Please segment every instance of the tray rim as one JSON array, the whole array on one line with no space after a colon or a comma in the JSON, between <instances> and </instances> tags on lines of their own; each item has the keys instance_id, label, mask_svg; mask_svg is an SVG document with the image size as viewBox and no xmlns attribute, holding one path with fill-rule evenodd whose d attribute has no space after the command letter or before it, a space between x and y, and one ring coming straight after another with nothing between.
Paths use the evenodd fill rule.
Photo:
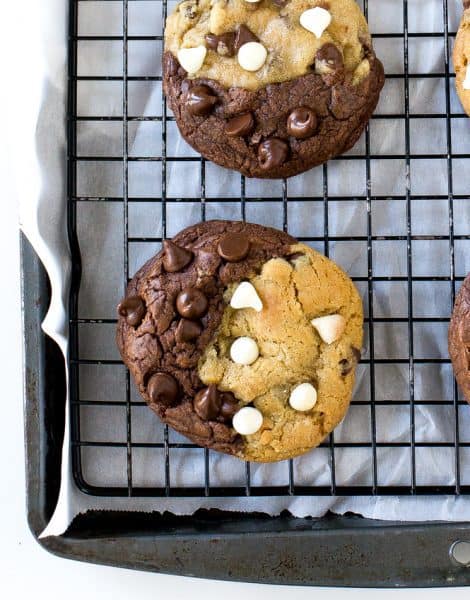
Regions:
<instances>
[{"instance_id":1,"label":"tray rim","mask_svg":"<svg viewBox=\"0 0 470 600\"><path fill-rule=\"evenodd\" d=\"M44 549L60 557L99 564L170 574L246 582L347 587L387 587L391 588L453 586L470 586L470 569L452 562L449 553L452 544L460 540L470 541L470 523L404 523L377 521L352 515L312 519L298 519L284 514L278 517L268 517L258 514L243 516L213 511L184 518L169 514L129 512L119 514L91 512L77 518L64 535L38 539L53 509L57 495L60 470L60 431L56 422L52 423L45 407L56 386L46 385L46 373L60 389L63 365L57 364L59 356L41 329L41 321L48 304L47 277L38 257L25 236L21 233L21 282L24 360L23 365L27 519L32 535ZM55 440L54 464L49 464ZM65 403L65 393L58 399ZM211 562L205 558L209 551Z\"/></svg>"}]
</instances>

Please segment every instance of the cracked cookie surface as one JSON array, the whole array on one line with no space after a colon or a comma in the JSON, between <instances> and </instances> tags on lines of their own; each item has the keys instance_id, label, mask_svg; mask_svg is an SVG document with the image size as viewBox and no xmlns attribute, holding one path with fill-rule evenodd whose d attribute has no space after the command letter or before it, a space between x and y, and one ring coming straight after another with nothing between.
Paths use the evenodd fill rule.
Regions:
<instances>
[{"instance_id":1,"label":"cracked cookie surface","mask_svg":"<svg viewBox=\"0 0 470 600\"><path fill-rule=\"evenodd\" d=\"M357 141L376 106L384 81L383 67L375 55L366 21L355 0L292 0L278 3L268 0L252 3L241 0L187 0L179 4L167 21L163 67L164 90L182 136L205 157L222 166L236 170L249 177L270 178L291 177L350 149ZM303 14L317 8L330 15L331 22L319 36L299 23ZM260 68L253 70L240 59L240 49L246 49L250 44L265 51L266 59ZM180 52L203 52L196 64Z\"/></svg>"},{"instance_id":2,"label":"cracked cookie surface","mask_svg":"<svg viewBox=\"0 0 470 600\"><path fill-rule=\"evenodd\" d=\"M138 272L129 285L126 297L120 305L117 340L124 361L128 366L144 399L163 421L198 444L248 460L275 461L299 455L319 444L344 416L351 398L355 368L362 342L362 304L356 289L345 273L331 261L283 232L252 224L223 221L213 221L196 225L181 232ZM327 343L312 324L312 320L334 314L344 323L336 339ZM255 359L242 364L232 351L234 340L251 339L259 351ZM290 403L293 390L301 384L308 384L316 393L312 407ZM260 424L254 433L240 434L240 430L249 432L252 422L234 429L236 415L260 418ZM249 293L237 304L234 296L241 284L248 285ZM260 300L260 307L252 298Z\"/></svg>"}]
</instances>

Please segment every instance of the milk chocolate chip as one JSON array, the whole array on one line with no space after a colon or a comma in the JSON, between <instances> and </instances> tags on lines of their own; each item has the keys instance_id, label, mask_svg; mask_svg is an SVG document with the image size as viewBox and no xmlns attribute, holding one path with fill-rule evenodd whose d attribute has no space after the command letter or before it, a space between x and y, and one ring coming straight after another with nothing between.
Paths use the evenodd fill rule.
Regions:
<instances>
[{"instance_id":1,"label":"milk chocolate chip","mask_svg":"<svg viewBox=\"0 0 470 600\"><path fill-rule=\"evenodd\" d=\"M178 246L169 240L164 240L163 245L164 255L162 263L165 271L170 273L177 272L185 268L191 261L193 257L193 253L186 249Z\"/></svg>"},{"instance_id":2,"label":"milk chocolate chip","mask_svg":"<svg viewBox=\"0 0 470 600\"><path fill-rule=\"evenodd\" d=\"M219 40L219 36L215 34L210 33L205 36L206 46L210 49L217 51L218 44Z\"/></svg>"},{"instance_id":3,"label":"milk chocolate chip","mask_svg":"<svg viewBox=\"0 0 470 600\"><path fill-rule=\"evenodd\" d=\"M169 75L174 76L176 75L181 67L176 57L172 53L168 52L169 53L165 53L164 60L164 68L168 73Z\"/></svg>"},{"instance_id":4,"label":"milk chocolate chip","mask_svg":"<svg viewBox=\"0 0 470 600\"><path fill-rule=\"evenodd\" d=\"M250 247L250 242L247 236L242 233L227 233L220 241L218 245L218 254L223 258L229 262L238 262L244 259L248 255Z\"/></svg>"},{"instance_id":5,"label":"milk chocolate chip","mask_svg":"<svg viewBox=\"0 0 470 600\"><path fill-rule=\"evenodd\" d=\"M175 336L177 342L182 343L189 342L199 337L202 331L202 327L199 322L186 319L182 318L179 322L176 329Z\"/></svg>"},{"instance_id":6,"label":"milk chocolate chip","mask_svg":"<svg viewBox=\"0 0 470 600\"><path fill-rule=\"evenodd\" d=\"M312 136L315 132L317 128L317 118L315 112L309 108L305 107L299 107L291 112L288 118L287 125L287 130L290 136L300 139L305 139Z\"/></svg>"},{"instance_id":7,"label":"milk chocolate chip","mask_svg":"<svg viewBox=\"0 0 470 600\"><path fill-rule=\"evenodd\" d=\"M352 345L351 350L355 359L357 363L359 363L361 359L361 350L353 346Z\"/></svg>"},{"instance_id":8,"label":"milk chocolate chip","mask_svg":"<svg viewBox=\"0 0 470 600\"><path fill-rule=\"evenodd\" d=\"M186 96L186 103L189 111L192 115L199 116L203 116L209 114L218 100L209 87L204 85L197 85L190 89Z\"/></svg>"},{"instance_id":9,"label":"milk chocolate chip","mask_svg":"<svg viewBox=\"0 0 470 600\"><path fill-rule=\"evenodd\" d=\"M208 301L205 295L199 290L195 288L189 288L179 293L176 300L176 307L178 312L182 317L193 320L202 317L208 309Z\"/></svg>"},{"instance_id":10,"label":"milk chocolate chip","mask_svg":"<svg viewBox=\"0 0 470 600\"><path fill-rule=\"evenodd\" d=\"M150 379L147 385L147 392L152 402L156 403L160 403L166 406L170 406L174 404L179 395L179 387L177 381L170 375L166 373L160 372L153 375Z\"/></svg>"},{"instance_id":11,"label":"milk chocolate chip","mask_svg":"<svg viewBox=\"0 0 470 600\"><path fill-rule=\"evenodd\" d=\"M332 43L325 43L317 52L315 58L315 67L317 72L321 74L329 74L343 69L343 58L339 49Z\"/></svg>"},{"instance_id":12,"label":"milk chocolate chip","mask_svg":"<svg viewBox=\"0 0 470 600\"><path fill-rule=\"evenodd\" d=\"M133 327L138 327L141 323L146 312L146 307L144 302L140 296L131 296L125 299L118 305L118 312L120 316L124 317L129 325Z\"/></svg>"},{"instance_id":13,"label":"milk chocolate chip","mask_svg":"<svg viewBox=\"0 0 470 600\"><path fill-rule=\"evenodd\" d=\"M271 138L261 143L258 148L258 158L260 165L263 170L267 170L282 165L287 159L289 149L287 143L277 138Z\"/></svg>"},{"instance_id":14,"label":"milk chocolate chip","mask_svg":"<svg viewBox=\"0 0 470 600\"><path fill-rule=\"evenodd\" d=\"M226 421L230 421L238 410L238 402L233 393L229 392L222 392L221 395L221 405L219 415L222 419Z\"/></svg>"},{"instance_id":15,"label":"milk chocolate chip","mask_svg":"<svg viewBox=\"0 0 470 600\"><path fill-rule=\"evenodd\" d=\"M249 42L260 42L257 36L251 32L249 28L242 24L237 27L235 32L234 51L237 53L241 46Z\"/></svg>"},{"instance_id":16,"label":"milk chocolate chip","mask_svg":"<svg viewBox=\"0 0 470 600\"><path fill-rule=\"evenodd\" d=\"M230 119L226 123L225 128L225 132L228 136L235 137L242 137L250 134L254 128L255 122L252 113L243 113L245 114L238 115Z\"/></svg>"},{"instance_id":17,"label":"milk chocolate chip","mask_svg":"<svg viewBox=\"0 0 470 600\"><path fill-rule=\"evenodd\" d=\"M287 258L290 262L292 262L298 259L305 256L305 254L301 252L295 252L295 253L288 255Z\"/></svg>"},{"instance_id":18,"label":"milk chocolate chip","mask_svg":"<svg viewBox=\"0 0 470 600\"><path fill-rule=\"evenodd\" d=\"M207 47L215 51L222 56L234 56L235 52L235 32L227 32L220 35L211 34L207 34L205 37Z\"/></svg>"},{"instance_id":19,"label":"milk chocolate chip","mask_svg":"<svg viewBox=\"0 0 470 600\"><path fill-rule=\"evenodd\" d=\"M193 406L196 413L202 420L214 420L219 414L222 403L222 399L215 385L212 384L197 393L193 402Z\"/></svg>"},{"instance_id":20,"label":"milk chocolate chip","mask_svg":"<svg viewBox=\"0 0 470 600\"><path fill-rule=\"evenodd\" d=\"M351 347L351 351L352 355L350 358L346 358L339 361L339 363L341 370L341 375L344 376L348 375L356 366L359 362L361 358L361 354L360 350L354 347Z\"/></svg>"}]
</instances>

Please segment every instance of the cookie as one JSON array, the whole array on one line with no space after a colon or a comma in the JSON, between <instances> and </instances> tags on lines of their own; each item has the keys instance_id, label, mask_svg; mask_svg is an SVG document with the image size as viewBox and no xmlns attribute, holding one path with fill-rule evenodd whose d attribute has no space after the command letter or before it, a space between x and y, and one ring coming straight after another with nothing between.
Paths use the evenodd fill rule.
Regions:
<instances>
[{"instance_id":1,"label":"cookie","mask_svg":"<svg viewBox=\"0 0 470 600\"><path fill-rule=\"evenodd\" d=\"M374 52L366 20L354 0L194 0L185 0L178 5L166 22L163 68L164 91L182 135L189 144L208 159L224 167L236 170L249 177L277 178L294 176L349 150L358 140L377 104L384 81L383 67Z\"/></svg>"},{"instance_id":2,"label":"cookie","mask_svg":"<svg viewBox=\"0 0 470 600\"><path fill-rule=\"evenodd\" d=\"M449 328L449 353L451 358L456 379L468 402L470 403L470 273L463 283L457 297Z\"/></svg>"},{"instance_id":3,"label":"cookie","mask_svg":"<svg viewBox=\"0 0 470 600\"><path fill-rule=\"evenodd\" d=\"M197 444L247 460L267 462L295 457L320 444L345 415L352 394L355 367L360 357L363 318L361 300L352 282L340 268L327 258L283 232L249 223L222 221L210 221L187 228L170 241L165 241L162 250L134 276L118 309L117 342L123 359L148 405L165 422Z\"/></svg>"},{"instance_id":4,"label":"cookie","mask_svg":"<svg viewBox=\"0 0 470 600\"><path fill-rule=\"evenodd\" d=\"M469 62L470 56L470 0L464 0L464 13L458 31L455 42L453 54L453 59L456 76L456 88L462 104L467 114L470 115L470 66Z\"/></svg>"}]
</instances>

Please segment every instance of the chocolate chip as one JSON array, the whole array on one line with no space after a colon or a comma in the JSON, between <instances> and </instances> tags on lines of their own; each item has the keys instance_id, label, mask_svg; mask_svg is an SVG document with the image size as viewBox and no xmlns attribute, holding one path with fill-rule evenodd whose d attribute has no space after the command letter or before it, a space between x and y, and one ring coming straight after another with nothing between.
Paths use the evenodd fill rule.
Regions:
<instances>
[{"instance_id":1,"label":"chocolate chip","mask_svg":"<svg viewBox=\"0 0 470 600\"><path fill-rule=\"evenodd\" d=\"M179 394L179 387L177 381L169 374L160 372L153 375L150 379L147 385L147 392L152 402L162 404L166 406L170 406L174 404L178 398Z\"/></svg>"},{"instance_id":2,"label":"chocolate chip","mask_svg":"<svg viewBox=\"0 0 470 600\"><path fill-rule=\"evenodd\" d=\"M273 4L280 8L284 7L287 2L287 0L272 0Z\"/></svg>"},{"instance_id":3,"label":"chocolate chip","mask_svg":"<svg viewBox=\"0 0 470 600\"><path fill-rule=\"evenodd\" d=\"M228 32L219 36L219 39L217 51L220 55L225 56L233 56L235 53L235 32Z\"/></svg>"},{"instance_id":4,"label":"chocolate chip","mask_svg":"<svg viewBox=\"0 0 470 600\"><path fill-rule=\"evenodd\" d=\"M179 322L176 329L175 336L177 342L182 343L189 342L199 337L202 331L202 327L199 322L186 319L182 318Z\"/></svg>"},{"instance_id":5,"label":"chocolate chip","mask_svg":"<svg viewBox=\"0 0 470 600\"><path fill-rule=\"evenodd\" d=\"M202 420L214 420L219 414L222 403L222 399L217 389L216 385L212 384L197 393L193 401L193 406L196 413Z\"/></svg>"},{"instance_id":6,"label":"chocolate chip","mask_svg":"<svg viewBox=\"0 0 470 600\"><path fill-rule=\"evenodd\" d=\"M165 271L170 273L177 272L185 268L193 259L193 253L186 249L178 246L169 240L163 240L163 246L164 254L162 263Z\"/></svg>"},{"instance_id":7,"label":"chocolate chip","mask_svg":"<svg viewBox=\"0 0 470 600\"><path fill-rule=\"evenodd\" d=\"M171 52L166 52L164 58L164 70L171 76L175 76L178 72L181 67L177 59Z\"/></svg>"},{"instance_id":8,"label":"chocolate chip","mask_svg":"<svg viewBox=\"0 0 470 600\"><path fill-rule=\"evenodd\" d=\"M361 358L361 351L355 347L351 347L352 357L343 359L338 362L341 368L341 375L344 376L348 375L355 367L359 362Z\"/></svg>"},{"instance_id":9,"label":"chocolate chip","mask_svg":"<svg viewBox=\"0 0 470 600\"><path fill-rule=\"evenodd\" d=\"M146 312L146 307L144 302L140 296L131 296L124 299L118 306L118 312L120 316L124 317L129 325L133 327L137 327L141 324Z\"/></svg>"},{"instance_id":10,"label":"chocolate chip","mask_svg":"<svg viewBox=\"0 0 470 600\"><path fill-rule=\"evenodd\" d=\"M209 87L204 85L198 85L189 90L186 96L186 103L189 113L196 116L203 116L209 114L218 100Z\"/></svg>"},{"instance_id":11,"label":"chocolate chip","mask_svg":"<svg viewBox=\"0 0 470 600\"><path fill-rule=\"evenodd\" d=\"M339 49L332 43L325 43L317 52L315 58L315 65L317 71L323 74L341 70L343 67L343 58Z\"/></svg>"},{"instance_id":12,"label":"chocolate chip","mask_svg":"<svg viewBox=\"0 0 470 600\"><path fill-rule=\"evenodd\" d=\"M230 421L239 409L238 402L233 393L229 392L222 392L221 395L221 405L219 415L226 421Z\"/></svg>"},{"instance_id":13,"label":"chocolate chip","mask_svg":"<svg viewBox=\"0 0 470 600\"><path fill-rule=\"evenodd\" d=\"M211 34L207 34L205 37L206 44L209 49L216 51L219 55L224 56L233 56L235 53L235 32L227 32L220 35Z\"/></svg>"},{"instance_id":14,"label":"chocolate chip","mask_svg":"<svg viewBox=\"0 0 470 600\"><path fill-rule=\"evenodd\" d=\"M318 124L317 117L314 111L306 107L299 107L291 112L287 121L287 130L290 136L300 139L305 139L312 136L315 132Z\"/></svg>"},{"instance_id":15,"label":"chocolate chip","mask_svg":"<svg viewBox=\"0 0 470 600\"><path fill-rule=\"evenodd\" d=\"M241 46L249 42L259 42L259 38L254 34L253 34L249 28L242 24L236 28L235 34L234 49L237 53Z\"/></svg>"},{"instance_id":16,"label":"chocolate chip","mask_svg":"<svg viewBox=\"0 0 470 600\"><path fill-rule=\"evenodd\" d=\"M208 306L208 301L205 295L199 290L195 288L189 288L179 293L176 300L176 307L179 314L183 317L193 320L203 316L207 310Z\"/></svg>"},{"instance_id":17,"label":"chocolate chip","mask_svg":"<svg viewBox=\"0 0 470 600\"><path fill-rule=\"evenodd\" d=\"M243 113L245 114L238 115L228 120L225 125L225 132L228 136L235 137L242 137L250 134L254 128L255 124L254 118L252 113Z\"/></svg>"},{"instance_id":18,"label":"chocolate chip","mask_svg":"<svg viewBox=\"0 0 470 600\"><path fill-rule=\"evenodd\" d=\"M361 350L355 347L351 347L351 350L356 361L359 362L361 358Z\"/></svg>"},{"instance_id":19,"label":"chocolate chip","mask_svg":"<svg viewBox=\"0 0 470 600\"><path fill-rule=\"evenodd\" d=\"M289 261L295 261L295 260L304 256L305 256L305 254L301 252L298 252L291 254L287 257Z\"/></svg>"},{"instance_id":20,"label":"chocolate chip","mask_svg":"<svg viewBox=\"0 0 470 600\"><path fill-rule=\"evenodd\" d=\"M206 46L210 49L217 51L218 44L219 40L219 36L210 33L205 36Z\"/></svg>"},{"instance_id":21,"label":"chocolate chip","mask_svg":"<svg viewBox=\"0 0 470 600\"><path fill-rule=\"evenodd\" d=\"M340 359L339 363L341 370L341 376L346 376L351 372L354 367L355 366L353 362L347 359Z\"/></svg>"},{"instance_id":22,"label":"chocolate chip","mask_svg":"<svg viewBox=\"0 0 470 600\"><path fill-rule=\"evenodd\" d=\"M288 145L283 141L277 138L271 138L261 143L258 148L258 158L260 165L263 170L268 170L274 167L277 167L281 165L286 161L288 154Z\"/></svg>"},{"instance_id":23,"label":"chocolate chip","mask_svg":"<svg viewBox=\"0 0 470 600\"><path fill-rule=\"evenodd\" d=\"M248 255L250 248L250 241L244 233L228 233L219 241L218 248L218 254L223 258L229 262L238 262L244 259Z\"/></svg>"}]
</instances>

